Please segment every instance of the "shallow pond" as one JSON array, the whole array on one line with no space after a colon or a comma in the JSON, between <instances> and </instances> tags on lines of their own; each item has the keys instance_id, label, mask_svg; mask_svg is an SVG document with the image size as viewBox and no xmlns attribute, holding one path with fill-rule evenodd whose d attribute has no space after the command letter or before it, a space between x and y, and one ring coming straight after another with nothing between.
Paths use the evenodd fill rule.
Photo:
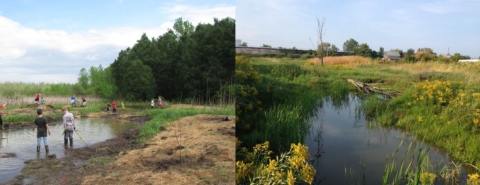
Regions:
<instances>
[{"instance_id":1,"label":"shallow pond","mask_svg":"<svg viewBox=\"0 0 480 185\"><path fill-rule=\"evenodd\" d=\"M20 174L20 170L25 166L24 161L36 158L45 158L46 155L42 140L41 151L37 156L36 147L36 130L32 131L31 129L5 130L0 130L1 141L0 156L3 156L0 159L0 183L3 183L11 179ZM102 142L115 137L120 134L134 127L137 123L114 119L90 119L76 119L76 127L79 134L74 133L73 140L73 148L80 148L88 146L80 139L79 135L90 145L97 143ZM48 137L49 148L50 150L48 154L55 154L57 158L62 158L65 154L63 135L63 124L58 124L54 125L50 124L51 133Z\"/></svg>"},{"instance_id":2,"label":"shallow pond","mask_svg":"<svg viewBox=\"0 0 480 185\"><path fill-rule=\"evenodd\" d=\"M425 150L426 147L412 137L405 134L400 130L390 127L378 126L371 122L367 121L364 115L359 109L361 100L355 96L349 96L341 100L333 101L330 99L324 99L322 108L319 108L315 116L312 120L312 127L305 143L309 148L310 156L321 156L316 158L313 164L317 171L315 178L315 184L382 184L382 178L387 161L387 156L391 156L398 149L398 153L396 163L398 164L403 157L408 146L411 142L412 146L411 155L416 146L421 147ZM451 158L442 151L431 145L429 154L431 164L434 164L430 168L437 172L447 164L451 162ZM466 176L465 169L461 168L461 176L464 180ZM400 148L399 145L403 140L403 144Z\"/></svg>"}]
</instances>

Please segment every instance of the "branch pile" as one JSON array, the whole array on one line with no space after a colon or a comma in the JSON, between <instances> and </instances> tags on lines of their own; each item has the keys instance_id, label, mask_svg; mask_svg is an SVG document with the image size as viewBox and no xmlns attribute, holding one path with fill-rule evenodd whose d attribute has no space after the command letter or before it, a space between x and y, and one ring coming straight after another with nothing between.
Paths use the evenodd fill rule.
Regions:
<instances>
[{"instance_id":1,"label":"branch pile","mask_svg":"<svg viewBox=\"0 0 480 185\"><path fill-rule=\"evenodd\" d=\"M347 79L348 82L352 84L360 91L364 91L368 94L373 93L377 93L386 95L392 98L397 95L401 93L401 91L395 90L393 89L379 88L371 86L368 84L356 81L352 79Z\"/></svg>"}]
</instances>

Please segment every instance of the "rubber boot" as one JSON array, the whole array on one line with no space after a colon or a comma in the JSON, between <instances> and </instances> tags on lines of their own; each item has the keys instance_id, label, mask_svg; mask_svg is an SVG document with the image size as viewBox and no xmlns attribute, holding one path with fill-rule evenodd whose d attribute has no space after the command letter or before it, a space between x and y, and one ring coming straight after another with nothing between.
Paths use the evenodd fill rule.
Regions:
<instances>
[{"instance_id":1,"label":"rubber boot","mask_svg":"<svg viewBox=\"0 0 480 185\"><path fill-rule=\"evenodd\" d=\"M37 153L41 152L40 151L40 146L37 146Z\"/></svg>"},{"instance_id":2,"label":"rubber boot","mask_svg":"<svg viewBox=\"0 0 480 185\"><path fill-rule=\"evenodd\" d=\"M47 154L49 151L49 146L47 146L49 145L45 146L45 150Z\"/></svg>"},{"instance_id":3,"label":"rubber boot","mask_svg":"<svg viewBox=\"0 0 480 185\"><path fill-rule=\"evenodd\" d=\"M68 139L64 139L64 145L66 146L68 143Z\"/></svg>"},{"instance_id":4,"label":"rubber boot","mask_svg":"<svg viewBox=\"0 0 480 185\"><path fill-rule=\"evenodd\" d=\"M70 138L70 146L73 146L73 138Z\"/></svg>"}]
</instances>

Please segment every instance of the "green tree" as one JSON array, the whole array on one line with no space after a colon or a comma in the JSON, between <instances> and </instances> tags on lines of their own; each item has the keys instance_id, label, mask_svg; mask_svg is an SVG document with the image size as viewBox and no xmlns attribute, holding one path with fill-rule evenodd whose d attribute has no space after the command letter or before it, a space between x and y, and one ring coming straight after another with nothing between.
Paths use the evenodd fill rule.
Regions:
<instances>
[{"instance_id":1,"label":"green tree","mask_svg":"<svg viewBox=\"0 0 480 185\"><path fill-rule=\"evenodd\" d=\"M383 58L384 54L384 48L382 47L380 47L378 53L379 58Z\"/></svg>"},{"instance_id":2,"label":"green tree","mask_svg":"<svg viewBox=\"0 0 480 185\"><path fill-rule=\"evenodd\" d=\"M359 47L359 45L357 41L352 38L350 38L350 39L345 42L344 41L343 47L343 51L355 51L355 49Z\"/></svg>"},{"instance_id":3,"label":"green tree","mask_svg":"<svg viewBox=\"0 0 480 185\"><path fill-rule=\"evenodd\" d=\"M89 79L88 75L89 77L87 70L84 68L83 67L80 71L78 79L78 83L82 88L86 90L87 89L88 89L90 82L89 84Z\"/></svg>"},{"instance_id":4,"label":"green tree","mask_svg":"<svg viewBox=\"0 0 480 185\"><path fill-rule=\"evenodd\" d=\"M354 49L355 54L360 56L367 57L372 57L372 51L369 47L368 44L364 43L363 43L358 46L358 47Z\"/></svg>"},{"instance_id":5,"label":"green tree","mask_svg":"<svg viewBox=\"0 0 480 185\"><path fill-rule=\"evenodd\" d=\"M243 42L238 46L242 46L247 47L249 45L245 42Z\"/></svg>"},{"instance_id":6,"label":"green tree","mask_svg":"<svg viewBox=\"0 0 480 185\"><path fill-rule=\"evenodd\" d=\"M339 48L332 44L331 47L331 56L336 56L338 51L339 51Z\"/></svg>"},{"instance_id":7,"label":"green tree","mask_svg":"<svg viewBox=\"0 0 480 185\"><path fill-rule=\"evenodd\" d=\"M215 97L224 86L232 83L235 70L235 19L227 18L221 20L214 18L214 24L199 24L195 27L189 22L180 18L175 21L173 28L156 38L149 39L144 33L133 47L121 50L117 58L111 65L112 76L116 86L119 90L119 96L140 100L142 98L150 99L150 95L144 92L147 87L141 92L136 91L139 95L132 94L126 82L139 81L145 84L150 84L150 80L138 80L132 75L128 76L132 70L132 62L136 61L134 66L141 67L144 72L148 71L146 67L151 71L145 78L150 79L149 75L153 76L154 83L148 90L155 96L160 95L167 99L179 99L193 98L203 101L210 101L211 97Z\"/></svg>"},{"instance_id":8,"label":"green tree","mask_svg":"<svg viewBox=\"0 0 480 185\"><path fill-rule=\"evenodd\" d=\"M437 56L437 54L433 52L434 51L430 48L419 48L415 54L415 57L416 61L428 61L435 60Z\"/></svg>"},{"instance_id":9,"label":"green tree","mask_svg":"<svg viewBox=\"0 0 480 185\"><path fill-rule=\"evenodd\" d=\"M262 47L268 48L272 48L271 45L263 44Z\"/></svg>"},{"instance_id":10,"label":"green tree","mask_svg":"<svg viewBox=\"0 0 480 185\"><path fill-rule=\"evenodd\" d=\"M461 53L453 53L455 54L451 56L450 59L454 62L458 62L460 60L467 59L471 59L471 57L466 55L465 56L460 54Z\"/></svg>"},{"instance_id":11,"label":"green tree","mask_svg":"<svg viewBox=\"0 0 480 185\"><path fill-rule=\"evenodd\" d=\"M405 61L408 62L415 62L415 51L411 48L409 48L406 53L405 56Z\"/></svg>"},{"instance_id":12,"label":"green tree","mask_svg":"<svg viewBox=\"0 0 480 185\"><path fill-rule=\"evenodd\" d=\"M141 61L137 59L138 60L129 61L127 65L127 72L124 74L127 80L123 83L126 84L122 87L126 88L121 90L125 93L125 98L131 100L146 100L155 97L154 91L155 83L151 68L149 66L145 65Z\"/></svg>"}]
</instances>

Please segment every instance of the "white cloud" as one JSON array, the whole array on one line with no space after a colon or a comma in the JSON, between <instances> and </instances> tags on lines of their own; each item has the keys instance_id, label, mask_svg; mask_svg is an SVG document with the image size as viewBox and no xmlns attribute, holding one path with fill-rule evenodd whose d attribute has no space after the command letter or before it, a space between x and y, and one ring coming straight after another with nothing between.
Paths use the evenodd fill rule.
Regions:
<instances>
[{"instance_id":1,"label":"white cloud","mask_svg":"<svg viewBox=\"0 0 480 185\"><path fill-rule=\"evenodd\" d=\"M164 14L167 14L169 19L176 19L180 17L185 21L186 20L190 22L195 26L199 23L213 23L213 18L222 19L228 17L235 18L235 6L219 5L214 7L204 6L195 6L187 5L178 4L169 6L157 8Z\"/></svg>"},{"instance_id":2,"label":"white cloud","mask_svg":"<svg viewBox=\"0 0 480 185\"><path fill-rule=\"evenodd\" d=\"M156 27L143 28L135 27L123 27L107 29L91 29L87 31L79 32L74 32L56 29L32 29L6 17L0 15L0 74L2 74L0 82L8 81L15 82L61 82L72 83L76 82L77 75L81 68L87 68L101 65L106 67L114 61L121 49L125 49L133 46L143 33L146 33L149 38L157 37L165 33L168 29L173 27L173 23L176 18L181 17L195 25L199 23L213 23L213 17L221 19L227 17L235 17L235 7L223 5L214 7L182 5L172 5L161 10L166 14L169 19ZM119 3L124 3L120 0Z\"/></svg>"},{"instance_id":3,"label":"white cloud","mask_svg":"<svg viewBox=\"0 0 480 185\"><path fill-rule=\"evenodd\" d=\"M98 59L98 54L90 55L91 54L87 55L84 59L86 60L93 61Z\"/></svg>"},{"instance_id":4,"label":"white cloud","mask_svg":"<svg viewBox=\"0 0 480 185\"><path fill-rule=\"evenodd\" d=\"M25 49L13 48L3 48L3 51L0 51L0 59L13 59L21 57L26 53L26 51Z\"/></svg>"}]
</instances>

